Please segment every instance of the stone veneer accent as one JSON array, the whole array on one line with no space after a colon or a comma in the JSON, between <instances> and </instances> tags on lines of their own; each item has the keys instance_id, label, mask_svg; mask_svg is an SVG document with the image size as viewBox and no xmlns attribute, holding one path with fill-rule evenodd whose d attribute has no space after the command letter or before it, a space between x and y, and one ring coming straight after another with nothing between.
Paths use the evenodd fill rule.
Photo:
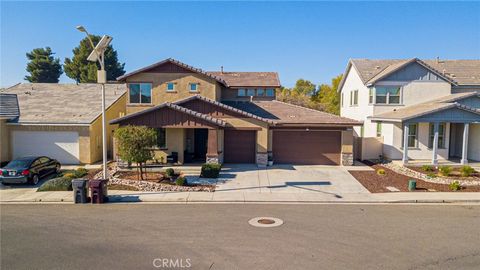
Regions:
<instances>
[{"instance_id":1,"label":"stone veneer accent","mask_svg":"<svg viewBox=\"0 0 480 270\"><path fill-rule=\"evenodd\" d=\"M219 164L219 160L218 156L207 156L206 159L206 163L211 164Z\"/></svg>"},{"instance_id":2,"label":"stone veneer accent","mask_svg":"<svg viewBox=\"0 0 480 270\"><path fill-rule=\"evenodd\" d=\"M263 167L263 166L267 166L268 162L268 153L257 153L256 156L256 161L257 165Z\"/></svg>"},{"instance_id":3,"label":"stone veneer accent","mask_svg":"<svg viewBox=\"0 0 480 270\"><path fill-rule=\"evenodd\" d=\"M341 156L341 161L343 166L350 166L354 165L354 162L353 153L342 153Z\"/></svg>"}]
</instances>

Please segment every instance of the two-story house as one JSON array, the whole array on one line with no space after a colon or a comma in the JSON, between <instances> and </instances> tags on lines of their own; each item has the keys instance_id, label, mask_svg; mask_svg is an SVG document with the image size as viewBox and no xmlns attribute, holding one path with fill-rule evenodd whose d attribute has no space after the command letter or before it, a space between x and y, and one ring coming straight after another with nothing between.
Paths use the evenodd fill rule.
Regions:
<instances>
[{"instance_id":1,"label":"two-story house","mask_svg":"<svg viewBox=\"0 0 480 270\"><path fill-rule=\"evenodd\" d=\"M361 123L357 121L310 109L285 103L275 100L276 92L281 85L276 72L227 72L223 71L207 72L172 59L168 59L121 76L118 80L128 85L126 115L110 122L121 126L130 125L140 125L156 128L158 137L155 159L165 163L168 157L176 156L180 164L192 162L253 163L263 166L271 159L276 163L303 164L340 164L351 165L353 161L353 136L352 127Z\"/></svg>"},{"instance_id":2,"label":"two-story house","mask_svg":"<svg viewBox=\"0 0 480 270\"><path fill-rule=\"evenodd\" d=\"M386 60L350 59L339 87L341 98L341 116L363 121L363 126L354 127L356 158L363 159L377 159L381 156L393 160L402 160L406 164L409 159L420 160L428 160L437 165L439 159L459 159L464 165L469 160L480 161L480 60L422 60L414 58L402 60Z\"/></svg>"}]
</instances>

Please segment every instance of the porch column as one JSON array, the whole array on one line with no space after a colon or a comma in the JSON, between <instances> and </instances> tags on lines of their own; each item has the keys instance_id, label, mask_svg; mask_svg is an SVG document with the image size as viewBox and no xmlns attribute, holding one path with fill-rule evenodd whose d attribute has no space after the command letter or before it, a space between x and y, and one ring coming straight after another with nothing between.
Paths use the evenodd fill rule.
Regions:
<instances>
[{"instance_id":1,"label":"porch column","mask_svg":"<svg viewBox=\"0 0 480 270\"><path fill-rule=\"evenodd\" d=\"M465 123L464 125L463 140L462 151L462 155L461 164L467 164L468 162L468 139L469 127L469 123Z\"/></svg>"},{"instance_id":2,"label":"porch column","mask_svg":"<svg viewBox=\"0 0 480 270\"><path fill-rule=\"evenodd\" d=\"M433 156L432 157L432 163L433 165L437 165L438 163L437 155L438 149L438 137L439 133L438 132L439 128L439 124L440 123L436 122L434 124L434 135L432 149Z\"/></svg>"},{"instance_id":3,"label":"porch column","mask_svg":"<svg viewBox=\"0 0 480 270\"><path fill-rule=\"evenodd\" d=\"M404 125L404 132L403 152L403 156L402 160L403 164L408 164L408 142L409 126L406 122Z\"/></svg>"},{"instance_id":4,"label":"porch column","mask_svg":"<svg viewBox=\"0 0 480 270\"><path fill-rule=\"evenodd\" d=\"M219 163L218 154L218 135L217 137L218 130L216 129L208 129L207 151L206 158L206 163Z\"/></svg>"}]
</instances>

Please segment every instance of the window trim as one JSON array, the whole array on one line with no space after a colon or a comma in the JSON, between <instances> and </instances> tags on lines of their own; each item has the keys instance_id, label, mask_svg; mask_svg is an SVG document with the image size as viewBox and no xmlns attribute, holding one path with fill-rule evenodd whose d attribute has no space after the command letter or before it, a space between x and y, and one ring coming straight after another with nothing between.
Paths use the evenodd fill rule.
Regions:
<instances>
[{"instance_id":1,"label":"window trim","mask_svg":"<svg viewBox=\"0 0 480 270\"><path fill-rule=\"evenodd\" d=\"M199 85L201 85L197 82L193 82L189 83L189 89L188 89L190 93L198 93L199 91ZM191 90L191 86L194 85L196 85L196 90Z\"/></svg>"},{"instance_id":2,"label":"window trim","mask_svg":"<svg viewBox=\"0 0 480 270\"><path fill-rule=\"evenodd\" d=\"M408 126L409 124L409 133L412 129L411 128L412 125L415 125L415 135L412 135L408 134L407 136L407 141L410 136L415 136L415 146L408 146L407 144L408 149L418 149L418 137L419 123L407 123ZM402 144L401 149L403 149L404 143L404 126L401 127L403 128L402 135Z\"/></svg>"},{"instance_id":3,"label":"window trim","mask_svg":"<svg viewBox=\"0 0 480 270\"><path fill-rule=\"evenodd\" d=\"M153 82L137 81L127 82L128 96L128 105L140 106L151 105L153 104ZM141 86L140 88L139 97L140 95L139 100L141 102L136 103L132 103L130 99L130 85L133 84L150 84L150 103L142 103L141 100Z\"/></svg>"},{"instance_id":4,"label":"window trim","mask_svg":"<svg viewBox=\"0 0 480 270\"><path fill-rule=\"evenodd\" d=\"M265 97L274 97L276 96L276 92L275 90L277 89L273 88L265 88ZM268 94L270 89L272 94L273 95L270 95Z\"/></svg>"},{"instance_id":5,"label":"window trim","mask_svg":"<svg viewBox=\"0 0 480 270\"><path fill-rule=\"evenodd\" d=\"M393 88L397 87L399 88L399 92L398 96L399 102L397 103L391 103L390 100L390 93L387 91L386 95L382 95L380 96L385 96L385 103L378 103L378 101L377 96L378 96L377 92L377 88L375 85L374 96L374 103L372 104L379 105L386 105L399 106L403 105L403 86L401 85L379 85L379 87L388 88Z\"/></svg>"},{"instance_id":6,"label":"window trim","mask_svg":"<svg viewBox=\"0 0 480 270\"><path fill-rule=\"evenodd\" d=\"M246 89L244 88L238 88L237 91L237 97L247 97L246 93ZM244 94L242 95L239 94L241 90L242 90Z\"/></svg>"},{"instance_id":7,"label":"window trim","mask_svg":"<svg viewBox=\"0 0 480 270\"><path fill-rule=\"evenodd\" d=\"M375 100L374 88L370 87L369 90L369 103L367 104L371 105L374 104Z\"/></svg>"},{"instance_id":8,"label":"window trim","mask_svg":"<svg viewBox=\"0 0 480 270\"><path fill-rule=\"evenodd\" d=\"M437 145L437 149L446 149L445 137L446 133L446 129L447 127L446 122L439 122L439 129L440 131L440 126L443 125L443 132L438 134L438 143L440 143L440 139L442 136L442 145ZM429 132L428 143L427 148L431 150L432 148L433 150L434 131L434 124L436 123L429 123Z\"/></svg>"},{"instance_id":9,"label":"window trim","mask_svg":"<svg viewBox=\"0 0 480 270\"><path fill-rule=\"evenodd\" d=\"M169 93L173 92L176 92L176 83L174 82L167 82L165 83L166 85L166 92L171 92ZM173 85L173 89L171 90L168 89L168 85L171 84Z\"/></svg>"},{"instance_id":10,"label":"window trim","mask_svg":"<svg viewBox=\"0 0 480 270\"><path fill-rule=\"evenodd\" d=\"M252 97L256 96L256 88L246 88L246 97L249 97L254 96ZM249 90L253 90L253 95L249 95Z\"/></svg>"},{"instance_id":11,"label":"window trim","mask_svg":"<svg viewBox=\"0 0 480 270\"><path fill-rule=\"evenodd\" d=\"M350 91L350 106L353 107L359 106L358 105L359 100L358 97L358 92L359 90L358 89Z\"/></svg>"}]
</instances>

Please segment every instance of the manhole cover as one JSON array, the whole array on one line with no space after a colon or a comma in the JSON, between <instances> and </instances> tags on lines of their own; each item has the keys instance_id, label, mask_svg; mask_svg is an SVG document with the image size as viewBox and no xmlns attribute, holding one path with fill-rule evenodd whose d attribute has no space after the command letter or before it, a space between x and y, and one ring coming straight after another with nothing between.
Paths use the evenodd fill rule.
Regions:
<instances>
[{"instance_id":1,"label":"manhole cover","mask_svg":"<svg viewBox=\"0 0 480 270\"><path fill-rule=\"evenodd\" d=\"M279 226L283 224L283 220L277 218L269 217L257 217L250 220L249 219L249 224L256 227L274 227Z\"/></svg>"}]
</instances>

